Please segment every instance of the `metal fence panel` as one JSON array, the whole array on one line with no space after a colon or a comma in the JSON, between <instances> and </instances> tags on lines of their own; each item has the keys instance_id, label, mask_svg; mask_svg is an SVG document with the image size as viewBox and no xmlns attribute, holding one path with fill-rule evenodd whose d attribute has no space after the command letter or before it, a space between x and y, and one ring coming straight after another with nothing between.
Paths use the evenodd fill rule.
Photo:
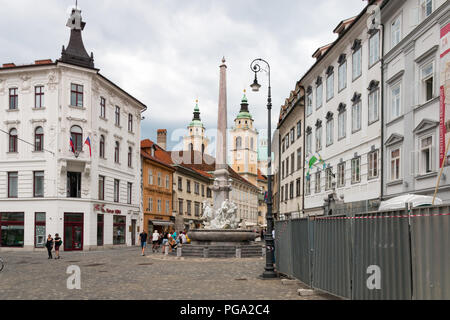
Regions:
<instances>
[{"instance_id":1,"label":"metal fence panel","mask_svg":"<svg viewBox=\"0 0 450 320\"><path fill-rule=\"evenodd\" d=\"M378 212L358 214L352 220L353 247L352 252L353 259L352 280L352 299L359 300L411 300L411 265L409 235L408 216L404 209L399 211Z\"/></svg>"},{"instance_id":2,"label":"metal fence panel","mask_svg":"<svg viewBox=\"0 0 450 320\"><path fill-rule=\"evenodd\" d=\"M450 215L450 206L434 206L436 207L419 208L412 210L411 227L412 257L413 265L413 298L422 300L429 299L450 299Z\"/></svg>"},{"instance_id":3,"label":"metal fence panel","mask_svg":"<svg viewBox=\"0 0 450 320\"><path fill-rule=\"evenodd\" d=\"M350 220L344 219L338 219L334 218L318 219L314 220L314 254L313 277L313 287L330 293L340 297L351 298L351 268L350 249L351 251L350 236Z\"/></svg>"},{"instance_id":4,"label":"metal fence panel","mask_svg":"<svg viewBox=\"0 0 450 320\"><path fill-rule=\"evenodd\" d=\"M309 223L308 219L300 219L298 220L292 220L292 245L293 267L292 265L293 276L308 285L311 285L310 262L310 252L309 229Z\"/></svg>"},{"instance_id":5,"label":"metal fence panel","mask_svg":"<svg viewBox=\"0 0 450 320\"><path fill-rule=\"evenodd\" d=\"M293 276L292 265L293 265L292 248L292 224L290 220L283 221L277 221L275 224L275 262L277 271L281 273L285 274L289 276Z\"/></svg>"}]
</instances>

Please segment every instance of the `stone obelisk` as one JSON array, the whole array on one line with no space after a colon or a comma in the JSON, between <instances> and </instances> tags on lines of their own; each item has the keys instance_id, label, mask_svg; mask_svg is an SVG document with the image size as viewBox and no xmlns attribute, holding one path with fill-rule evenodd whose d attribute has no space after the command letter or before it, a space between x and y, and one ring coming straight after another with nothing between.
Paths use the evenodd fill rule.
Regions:
<instances>
[{"instance_id":1,"label":"stone obelisk","mask_svg":"<svg viewBox=\"0 0 450 320\"><path fill-rule=\"evenodd\" d=\"M229 199L229 193L231 189L228 179L229 179L227 160L227 98L226 75L226 71L227 67L225 63L225 58L223 58L220 67L219 101L218 108L218 119L216 143L216 165L214 174L215 178L213 190L214 190L214 210L221 208L223 201Z\"/></svg>"}]
</instances>

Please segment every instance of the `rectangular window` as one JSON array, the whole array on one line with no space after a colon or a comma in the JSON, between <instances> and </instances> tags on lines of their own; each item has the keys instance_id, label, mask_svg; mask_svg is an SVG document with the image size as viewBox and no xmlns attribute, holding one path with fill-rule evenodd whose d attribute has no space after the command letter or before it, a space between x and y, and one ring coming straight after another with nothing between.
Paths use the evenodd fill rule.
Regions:
<instances>
[{"instance_id":1,"label":"rectangular window","mask_svg":"<svg viewBox=\"0 0 450 320\"><path fill-rule=\"evenodd\" d=\"M296 197L299 197L301 194L301 180L299 177L296 181Z\"/></svg>"},{"instance_id":2,"label":"rectangular window","mask_svg":"<svg viewBox=\"0 0 450 320\"><path fill-rule=\"evenodd\" d=\"M201 194L200 193L200 184L198 182L194 182L194 193L197 195Z\"/></svg>"},{"instance_id":3,"label":"rectangular window","mask_svg":"<svg viewBox=\"0 0 450 320\"><path fill-rule=\"evenodd\" d=\"M297 139L301 137L302 134L301 129L302 131L301 121L298 121L297 124Z\"/></svg>"},{"instance_id":4,"label":"rectangular window","mask_svg":"<svg viewBox=\"0 0 450 320\"><path fill-rule=\"evenodd\" d=\"M297 170L300 170L302 167L302 161L303 163L302 154L302 148L298 148L300 149L297 149Z\"/></svg>"},{"instance_id":5,"label":"rectangular window","mask_svg":"<svg viewBox=\"0 0 450 320\"><path fill-rule=\"evenodd\" d=\"M422 11L422 15L423 19L427 18L433 11L433 0L421 0Z\"/></svg>"},{"instance_id":6,"label":"rectangular window","mask_svg":"<svg viewBox=\"0 0 450 320\"><path fill-rule=\"evenodd\" d=\"M290 182L289 189L289 198L292 199L294 198L294 182Z\"/></svg>"},{"instance_id":7,"label":"rectangular window","mask_svg":"<svg viewBox=\"0 0 450 320\"><path fill-rule=\"evenodd\" d=\"M309 180L307 177L305 184L305 193L306 195L310 195L311 193L311 179L309 176Z\"/></svg>"},{"instance_id":8,"label":"rectangular window","mask_svg":"<svg viewBox=\"0 0 450 320\"><path fill-rule=\"evenodd\" d=\"M369 94L368 101L368 119L369 125L377 121L378 121L379 117L379 90L377 89Z\"/></svg>"},{"instance_id":9,"label":"rectangular window","mask_svg":"<svg viewBox=\"0 0 450 320\"><path fill-rule=\"evenodd\" d=\"M353 133L359 131L361 128L361 102L357 102L359 103L354 104L352 108L352 131Z\"/></svg>"},{"instance_id":10,"label":"rectangular window","mask_svg":"<svg viewBox=\"0 0 450 320\"><path fill-rule=\"evenodd\" d=\"M161 172L158 172L157 175L157 183L158 187L161 187L162 185L162 176Z\"/></svg>"},{"instance_id":11,"label":"rectangular window","mask_svg":"<svg viewBox=\"0 0 450 320\"><path fill-rule=\"evenodd\" d=\"M44 86L36 86L35 89L35 107L36 109L43 108L44 106Z\"/></svg>"},{"instance_id":12,"label":"rectangular window","mask_svg":"<svg viewBox=\"0 0 450 320\"><path fill-rule=\"evenodd\" d=\"M9 108L10 110L14 110L18 109L18 89L16 88L10 88L9 91Z\"/></svg>"},{"instance_id":13,"label":"rectangular window","mask_svg":"<svg viewBox=\"0 0 450 320\"><path fill-rule=\"evenodd\" d=\"M374 151L368 154L368 179L373 179L378 177L378 151Z\"/></svg>"},{"instance_id":14,"label":"rectangular window","mask_svg":"<svg viewBox=\"0 0 450 320\"><path fill-rule=\"evenodd\" d=\"M185 201L187 202L187 215L191 216L192 215L191 208L192 210L191 206L191 202L193 201L190 200Z\"/></svg>"},{"instance_id":15,"label":"rectangular window","mask_svg":"<svg viewBox=\"0 0 450 320\"><path fill-rule=\"evenodd\" d=\"M308 93L310 94L307 94L306 99L306 114L307 116L311 114L312 114L312 101L313 103L312 93Z\"/></svg>"},{"instance_id":16,"label":"rectangular window","mask_svg":"<svg viewBox=\"0 0 450 320\"><path fill-rule=\"evenodd\" d=\"M312 133L308 133L306 137L306 150L307 154L311 154L312 152Z\"/></svg>"},{"instance_id":17,"label":"rectangular window","mask_svg":"<svg viewBox=\"0 0 450 320\"><path fill-rule=\"evenodd\" d=\"M103 246L104 242L104 214L98 214L97 217L97 246Z\"/></svg>"},{"instance_id":18,"label":"rectangular window","mask_svg":"<svg viewBox=\"0 0 450 320\"><path fill-rule=\"evenodd\" d=\"M401 85L398 83L391 88L391 120L392 120L400 116L401 108Z\"/></svg>"},{"instance_id":19,"label":"rectangular window","mask_svg":"<svg viewBox=\"0 0 450 320\"><path fill-rule=\"evenodd\" d=\"M289 147L290 143L289 137L289 134L287 134L285 138L286 147L286 151Z\"/></svg>"},{"instance_id":20,"label":"rectangular window","mask_svg":"<svg viewBox=\"0 0 450 320\"><path fill-rule=\"evenodd\" d=\"M120 107L116 106L115 109L115 124L118 126L120 126Z\"/></svg>"},{"instance_id":21,"label":"rectangular window","mask_svg":"<svg viewBox=\"0 0 450 320\"><path fill-rule=\"evenodd\" d=\"M353 80L357 79L360 75L361 77L362 72L361 63L362 65L361 58L361 53L362 51L360 47L358 50L353 53L352 58L352 63L353 71L352 69Z\"/></svg>"},{"instance_id":22,"label":"rectangular window","mask_svg":"<svg viewBox=\"0 0 450 320\"><path fill-rule=\"evenodd\" d=\"M126 243L126 216L114 216L113 219L113 244L116 245L122 245Z\"/></svg>"},{"instance_id":23,"label":"rectangular window","mask_svg":"<svg viewBox=\"0 0 450 320\"><path fill-rule=\"evenodd\" d=\"M286 177L290 176L289 175L289 158L290 157L286 158L285 165L286 163Z\"/></svg>"},{"instance_id":24,"label":"rectangular window","mask_svg":"<svg viewBox=\"0 0 450 320\"><path fill-rule=\"evenodd\" d=\"M400 15L392 22L391 27L391 48L392 48L398 44L401 40L401 15Z\"/></svg>"},{"instance_id":25,"label":"rectangular window","mask_svg":"<svg viewBox=\"0 0 450 320\"><path fill-rule=\"evenodd\" d=\"M390 151L390 164L391 168L390 175L390 180L393 181L400 180L401 176L400 171L400 149L398 148Z\"/></svg>"},{"instance_id":26,"label":"rectangular window","mask_svg":"<svg viewBox=\"0 0 450 320\"><path fill-rule=\"evenodd\" d=\"M170 202L171 201L167 200L165 202L165 212L167 215L170 211Z\"/></svg>"},{"instance_id":27,"label":"rectangular window","mask_svg":"<svg viewBox=\"0 0 450 320\"><path fill-rule=\"evenodd\" d=\"M46 213L35 213L35 248L44 248L46 243Z\"/></svg>"},{"instance_id":28,"label":"rectangular window","mask_svg":"<svg viewBox=\"0 0 450 320\"><path fill-rule=\"evenodd\" d=\"M190 180L187 180L187 192L190 193L191 193L191 184Z\"/></svg>"},{"instance_id":29,"label":"rectangular window","mask_svg":"<svg viewBox=\"0 0 450 320\"><path fill-rule=\"evenodd\" d=\"M149 185L153 185L153 173L152 169L149 169L148 172L148 183Z\"/></svg>"},{"instance_id":30,"label":"rectangular window","mask_svg":"<svg viewBox=\"0 0 450 320\"><path fill-rule=\"evenodd\" d=\"M33 196L36 197L44 197L44 171L37 171L33 172Z\"/></svg>"},{"instance_id":31,"label":"rectangular window","mask_svg":"<svg viewBox=\"0 0 450 320\"><path fill-rule=\"evenodd\" d=\"M290 132L291 145L292 144L295 142L295 128L292 128Z\"/></svg>"},{"instance_id":32,"label":"rectangular window","mask_svg":"<svg viewBox=\"0 0 450 320\"><path fill-rule=\"evenodd\" d=\"M169 175L166 175L165 185L166 189L170 189L170 179Z\"/></svg>"},{"instance_id":33,"label":"rectangular window","mask_svg":"<svg viewBox=\"0 0 450 320\"><path fill-rule=\"evenodd\" d=\"M207 188L207 198L212 198L212 192L210 188Z\"/></svg>"},{"instance_id":34,"label":"rectangular window","mask_svg":"<svg viewBox=\"0 0 450 320\"><path fill-rule=\"evenodd\" d=\"M132 202L132 183L128 182L127 185L127 204L131 204Z\"/></svg>"},{"instance_id":35,"label":"rectangular window","mask_svg":"<svg viewBox=\"0 0 450 320\"><path fill-rule=\"evenodd\" d=\"M100 98L100 117L105 118L106 118L106 102L105 98L101 97Z\"/></svg>"},{"instance_id":36,"label":"rectangular window","mask_svg":"<svg viewBox=\"0 0 450 320\"><path fill-rule=\"evenodd\" d=\"M360 157L352 159L351 164L352 180L352 184L359 183L360 181Z\"/></svg>"},{"instance_id":37,"label":"rectangular window","mask_svg":"<svg viewBox=\"0 0 450 320\"><path fill-rule=\"evenodd\" d=\"M338 116L338 139L340 140L346 137L346 111L342 111L344 112L340 112Z\"/></svg>"},{"instance_id":38,"label":"rectangular window","mask_svg":"<svg viewBox=\"0 0 450 320\"><path fill-rule=\"evenodd\" d=\"M347 63L346 61L340 65L338 69L338 88L339 92L346 88L347 84Z\"/></svg>"},{"instance_id":39,"label":"rectangular window","mask_svg":"<svg viewBox=\"0 0 450 320\"><path fill-rule=\"evenodd\" d=\"M334 73L331 73L327 78L327 101L333 98L334 96Z\"/></svg>"},{"instance_id":40,"label":"rectangular window","mask_svg":"<svg viewBox=\"0 0 450 320\"><path fill-rule=\"evenodd\" d=\"M282 152L283 154L285 151L285 139L283 138L281 142Z\"/></svg>"},{"instance_id":41,"label":"rectangular window","mask_svg":"<svg viewBox=\"0 0 450 320\"><path fill-rule=\"evenodd\" d=\"M120 180L116 179L114 179L114 202L118 203L120 199L119 200L120 188Z\"/></svg>"},{"instance_id":42,"label":"rectangular window","mask_svg":"<svg viewBox=\"0 0 450 320\"><path fill-rule=\"evenodd\" d=\"M204 197L205 197L205 186L203 185L201 185L201 194L202 192L201 196Z\"/></svg>"},{"instance_id":43,"label":"rectangular window","mask_svg":"<svg viewBox=\"0 0 450 320\"><path fill-rule=\"evenodd\" d=\"M432 158L433 140L432 136L428 136L428 137L420 139L420 155L419 162L420 172L421 174L425 174L429 173L433 171Z\"/></svg>"},{"instance_id":44,"label":"rectangular window","mask_svg":"<svg viewBox=\"0 0 450 320\"><path fill-rule=\"evenodd\" d=\"M321 83L316 89L316 109L318 109L322 106L323 102L323 87Z\"/></svg>"},{"instance_id":45,"label":"rectangular window","mask_svg":"<svg viewBox=\"0 0 450 320\"><path fill-rule=\"evenodd\" d=\"M321 173L319 170L317 173L316 171L315 178L315 193L320 193L321 191Z\"/></svg>"},{"instance_id":46,"label":"rectangular window","mask_svg":"<svg viewBox=\"0 0 450 320\"><path fill-rule=\"evenodd\" d=\"M289 185L287 184L285 184L285 201L288 201L289 197Z\"/></svg>"},{"instance_id":47,"label":"rectangular window","mask_svg":"<svg viewBox=\"0 0 450 320\"><path fill-rule=\"evenodd\" d=\"M338 169L338 173L337 182L338 187L344 187L345 185L346 180L345 179L345 162L338 164L337 171Z\"/></svg>"},{"instance_id":48,"label":"rectangular window","mask_svg":"<svg viewBox=\"0 0 450 320\"><path fill-rule=\"evenodd\" d=\"M71 106L79 107L83 107L83 85L71 84Z\"/></svg>"},{"instance_id":49,"label":"rectangular window","mask_svg":"<svg viewBox=\"0 0 450 320\"><path fill-rule=\"evenodd\" d=\"M128 116L128 130L129 132L133 132L133 116L134 115L130 114Z\"/></svg>"},{"instance_id":50,"label":"rectangular window","mask_svg":"<svg viewBox=\"0 0 450 320\"><path fill-rule=\"evenodd\" d=\"M161 213L162 209L162 201L163 200L159 199L157 201L157 213Z\"/></svg>"},{"instance_id":51,"label":"rectangular window","mask_svg":"<svg viewBox=\"0 0 450 320\"><path fill-rule=\"evenodd\" d=\"M295 171L295 153L292 153L291 156L291 173L292 175Z\"/></svg>"},{"instance_id":52,"label":"rectangular window","mask_svg":"<svg viewBox=\"0 0 450 320\"><path fill-rule=\"evenodd\" d=\"M104 200L104 195L105 181L105 177L100 175L99 174L98 185L98 199L100 200Z\"/></svg>"},{"instance_id":53,"label":"rectangular window","mask_svg":"<svg viewBox=\"0 0 450 320\"><path fill-rule=\"evenodd\" d=\"M328 119L326 125L326 145L329 146L333 144L334 139L333 135L334 131L334 120L332 119Z\"/></svg>"},{"instance_id":54,"label":"rectangular window","mask_svg":"<svg viewBox=\"0 0 450 320\"><path fill-rule=\"evenodd\" d=\"M8 172L8 198L17 198L18 196L18 172Z\"/></svg>"},{"instance_id":55,"label":"rectangular window","mask_svg":"<svg viewBox=\"0 0 450 320\"><path fill-rule=\"evenodd\" d=\"M430 62L421 68L421 77L422 97L423 97L421 101L426 102L434 98L434 62Z\"/></svg>"},{"instance_id":56,"label":"rectangular window","mask_svg":"<svg viewBox=\"0 0 450 320\"><path fill-rule=\"evenodd\" d=\"M194 202L194 213L196 217L199 217L200 215L200 206L199 202Z\"/></svg>"},{"instance_id":57,"label":"rectangular window","mask_svg":"<svg viewBox=\"0 0 450 320\"><path fill-rule=\"evenodd\" d=\"M183 199L178 199L178 204L179 214L183 215L184 214L183 207Z\"/></svg>"},{"instance_id":58,"label":"rectangular window","mask_svg":"<svg viewBox=\"0 0 450 320\"><path fill-rule=\"evenodd\" d=\"M24 247L24 213L0 213L0 231L1 229L0 238L0 247Z\"/></svg>"},{"instance_id":59,"label":"rectangular window","mask_svg":"<svg viewBox=\"0 0 450 320\"><path fill-rule=\"evenodd\" d=\"M152 212L153 212L153 198L148 198L148 206L147 211Z\"/></svg>"},{"instance_id":60,"label":"rectangular window","mask_svg":"<svg viewBox=\"0 0 450 320\"><path fill-rule=\"evenodd\" d=\"M81 173L79 172L67 172L67 197L70 198L81 198Z\"/></svg>"},{"instance_id":61,"label":"rectangular window","mask_svg":"<svg viewBox=\"0 0 450 320\"><path fill-rule=\"evenodd\" d=\"M181 191L182 191L182 178L180 177L178 177L178 190Z\"/></svg>"},{"instance_id":62,"label":"rectangular window","mask_svg":"<svg viewBox=\"0 0 450 320\"><path fill-rule=\"evenodd\" d=\"M286 178L285 177L285 168L284 161L282 161L281 165L282 175L282 179Z\"/></svg>"},{"instance_id":63,"label":"rectangular window","mask_svg":"<svg viewBox=\"0 0 450 320\"><path fill-rule=\"evenodd\" d=\"M326 191L331 190L332 188L333 177L332 168L327 168L325 174L326 174L325 179L326 177L325 190Z\"/></svg>"},{"instance_id":64,"label":"rectangular window","mask_svg":"<svg viewBox=\"0 0 450 320\"><path fill-rule=\"evenodd\" d=\"M317 128L316 129L316 152L320 151L322 148L322 128L321 126Z\"/></svg>"},{"instance_id":65,"label":"rectangular window","mask_svg":"<svg viewBox=\"0 0 450 320\"><path fill-rule=\"evenodd\" d=\"M378 32L376 32L369 40L369 67L375 64L379 60L380 56L380 50L379 37L380 33Z\"/></svg>"},{"instance_id":66,"label":"rectangular window","mask_svg":"<svg viewBox=\"0 0 450 320\"><path fill-rule=\"evenodd\" d=\"M281 192L280 193L281 197L281 201L285 200L284 199L284 186L281 186Z\"/></svg>"}]
</instances>

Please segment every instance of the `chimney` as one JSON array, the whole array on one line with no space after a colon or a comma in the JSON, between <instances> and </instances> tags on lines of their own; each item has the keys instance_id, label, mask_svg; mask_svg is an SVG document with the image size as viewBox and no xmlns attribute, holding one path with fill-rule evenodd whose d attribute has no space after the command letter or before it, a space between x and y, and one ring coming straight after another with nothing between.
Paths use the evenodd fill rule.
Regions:
<instances>
[{"instance_id":1,"label":"chimney","mask_svg":"<svg viewBox=\"0 0 450 320\"><path fill-rule=\"evenodd\" d=\"M52 60L50 59L47 59L43 60L35 60L35 65L40 65L51 64L52 62Z\"/></svg>"},{"instance_id":2,"label":"chimney","mask_svg":"<svg viewBox=\"0 0 450 320\"><path fill-rule=\"evenodd\" d=\"M8 68L15 67L17 66L13 63L5 63L4 65L3 63L3 68Z\"/></svg>"},{"instance_id":3,"label":"chimney","mask_svg":"<svg viewBox=\"0 0 450 320\"><path fill-rule=\"evenodd\" d=\"M167 144L167 130L165 129L161 129L157 130L157 143L162 149L166 150Z\"/></svg>"}]
</instances>

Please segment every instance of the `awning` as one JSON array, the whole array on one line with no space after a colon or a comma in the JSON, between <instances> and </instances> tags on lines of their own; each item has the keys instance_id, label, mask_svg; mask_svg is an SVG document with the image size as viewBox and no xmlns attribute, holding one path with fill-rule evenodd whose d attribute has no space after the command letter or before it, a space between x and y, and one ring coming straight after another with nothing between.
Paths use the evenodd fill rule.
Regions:
<instances>
[{"instance_id":1,"label":"awning","mask_svg":"<svg viewBox=\"0 0 450 320\"><path fill-rule=\"evenodd\" d=\"M169 226L174 225L174 223L169 221L157 220L149 220L153 225L158 226Z\"/></svg>"}]
</instances>

